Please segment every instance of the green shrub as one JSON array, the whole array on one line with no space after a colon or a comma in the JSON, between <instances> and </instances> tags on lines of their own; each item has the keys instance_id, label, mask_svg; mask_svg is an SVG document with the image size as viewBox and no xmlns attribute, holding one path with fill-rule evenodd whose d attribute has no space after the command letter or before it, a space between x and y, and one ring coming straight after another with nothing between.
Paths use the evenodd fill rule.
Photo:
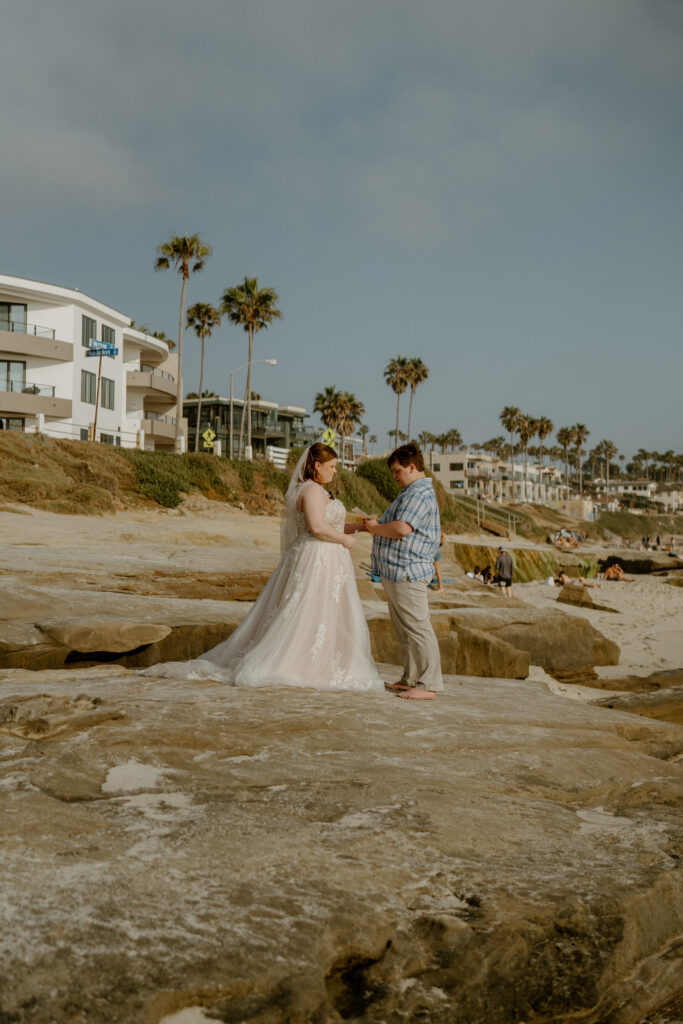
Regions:
<instances>
[{"instance_id":1,"label":"green shrub","mask_svg":"<svg viewBox=\"0 0 683 1024\"><path fill-rule=\"evenodd\" d=\"M365 460L356 468L356 474L360 477L366 479L387 502L392 502L397 496L400 489L384 459L383 458Z\"/></svg>"}]
</instances>

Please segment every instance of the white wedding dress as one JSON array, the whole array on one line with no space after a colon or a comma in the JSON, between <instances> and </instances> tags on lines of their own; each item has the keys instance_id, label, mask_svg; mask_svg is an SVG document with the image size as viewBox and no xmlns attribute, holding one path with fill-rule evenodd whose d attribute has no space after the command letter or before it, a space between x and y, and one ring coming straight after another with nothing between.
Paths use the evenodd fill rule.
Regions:
<instances>
[{"instance_id":1,"label":"white wedding dress","mask_svg":"<svg viewBox=\"0 0 683 1024\"><path fill-rule=\"evenodd\" d=\"M368 690L384 692L384 684L372 660L369 633L355 582L355 574L349 550L341 544L319 540L310 533L303 513L296 511L296 538L286 550L281 561L245 619L229 638L195 660L162 664L145 669L144 675L191 679L211 679L242 686L284 685L331 690ZM346 513L342 501L331 499L325 509L325 520L336 530L343 531ZM302 486L319 486L309 481Z\"/></svg>"}]
</instances>

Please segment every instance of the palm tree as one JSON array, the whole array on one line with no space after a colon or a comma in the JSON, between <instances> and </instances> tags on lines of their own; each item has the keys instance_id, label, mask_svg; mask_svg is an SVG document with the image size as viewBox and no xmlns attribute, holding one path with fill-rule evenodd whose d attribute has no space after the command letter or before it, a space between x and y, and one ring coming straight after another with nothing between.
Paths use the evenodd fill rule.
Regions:
<instances>
[{"instance_id":1,"label":"palm tree","mask_svg":"<svg viewBox=\"0 0 683 1024\"><path fill-rule=\"evenodd\" d=\"M582 447L590 432L585 424L577 423L571 428L572 432L572 440L576 447L576 452L577 466L579 481L579 496L583 497L583 479L581 458L583 453Z\"/></svg>"},{"instance_id":2,"label":"palm tree","mask_svg":"<svg viewBox=\"0 0 683 1024\"><path fill-rule=\"evenodd\" d=\"M315 397L313 407L313 412L319 413L322 421L330 430L337 430L339 425L340 405L339 398L342 393L337 391L334 386L327 386L323 392L318 393Z\"/></svg>"},{"instance_id":3,"label":"palm tree","mask_svg":"<svg viewBox=\"0 0 683 1024\"><path fill-rule=\"evenodd\" d=\"M463 444L461 434L457 428L452 428L446 432L442 436L444 439L446 444L452 451Z\"/></svg>"},{"instance_id":4,"label":"palm tree","mask_svg":"<svg viewBox=\"0 0 683 1024\"><path fill-rule=\"evenodd\" d=\"M251 449L251 383L254 336L259 330L267 328L275 319L282 319L282 312L275 306L279 299L277 292L271 287L258 288L258 277L249 278L245 276L244 281L239 285L225 290L221 302L221 312L229 317L234 324L241 325L248 335L248 362L245 400L242 409L237 457L241 457L245 418L247 422L247 446Z\"/></svg>"},{"instance_id":5,"label":"palm tree","mask_svg":"<svg viewBox=\"0 0 683 1024\"><path fill-rule=\"evenodd\" d=\"M362 424L359 428L358 433L360 434L362 441L362 453L365 458L368 454L367 445L367 436L369 432L369 428L366 424Z\"/></svg>"},{"instance_id":6,"label":"palm tree","mask_svg":"<svg viewBox=\"0 0 683 1024\"><path fill-rule=\"evenodd\" d=\"M566 497L569 497L568 469L569 467L569 448L573 441L573 428L569 427L562 427L555 433L559 444L562 448L564 452L565 470L565 485Z\"/></svg>"},{"instance_id":7,"label":"palm tree","mask_svg":"<svg viewBox=\"0 0 683 1024\"><path fill-rule=\"evenodd\" d=\"M170 350L175 349L175 342L171 338L167 337L163 330L155 330L151 333L153 337L164 342Z\"/></svg>"},{"instance_id":8,"label":"palm tree","mask_svg":"<svg viewBox=\"0 0 683 1024\"><path fill-rule=\"evenodd\" d=\"M371 434L368 440L369 444L373 444L373 445L378 443L378 438L376 434Z\"/></svg>"},{"instance_id":9,"label":"palm tree","mask_svg":"<svg viewBox=\"0 0 683 1024\"><path fill-rule=\"evenodd\" d=\"M554 428L553 422L546 416L542 416L537 419L537 435L539 439L539 461L541 469L541 477L543 474L543 442L552 432ZM547 486L545 498L547 498Z\"/></svg>"},{"instance_id":10,"label":"palm tree","mask_svg":"<svg viewBox=\"0 0 683 1024\"><path fill-rule=\"evenodd\" d=\"M514 435L517 431L519 417L522 415L519 407L509 406L503 409L499 416L500 422L510 435L510 461L511 497L514 497L514 444L513 439Z\"/></svg>"},{"instance_id":11,"label":"palm tree","mask_svg":"<svg viewBox=\"0 0 683 1024\"><path fill-rule=\"evenodd\" d=\"M176 447L180 447L182 432L182 347L185 295L186 285L190 275L203 269L206 260L212 253L211 247L203 242L198 234L190 236L173 236L170 241L161 244L157 247L159 254L155 264L155 270L168 269L172 263L182 278L178 340L177 409L176 413Z\"/></svg>"},{"instance_id":12,"label":"palm tree","mask_svg":"<svg viewBox=\"0 0 683 1024\"><path fill-rule=\"evenodd\" d=\"M358 400L354 394L347 391L339 393L339 401L338 428L341 439L341 462L343 468L344 458L345 438L352 433L356 424L360 422L365 414L365 409L362 403Z\"/></svg>"},{"instance_id":13,"label":"palm tree","mask_svg":"<svg viewBox=\"0 0 683 1024\"><path fill-rule=\"evenodd\" d=\"M399 416L400 396L407 388L409 381L408 373L409 361L404 356L399 356L390 361L384 371L384 377L386 382L397 395L397 404L395 436L399 437Z\"/></svg>"},{"instance_id":14,"label":"palm tree","mask_svg":"<svg viewBox=\"0 0 683 1024\"><path fill-rule=\"evenodd\" d=\"M195 452L199 452L199 437L201 421L201 411L205 348L205 339L211 336L213 329L221 324L221 316L218 310L210 304L199 302L188 308L186 316L186 327L194 329L201 342L200 372L195 439Z\"/></svg>"},{"instance_id":15,"label":"palm tree","mask_svg":"<svg viewBox=\"0 0 683 1024\"><path fill-rule=\"evenodd\" d=\"M524 455L524 500L528 502L528 449L530 440L534 437L537 431L537 427L536 420L531 416L527 414L520 414L517 423L517 430L520 437L520 441Z\"/></svg>"},{"instance_id":16,"label":"palm tree","mask_svg":"<svg viewBox=\"0 0 683 1024\"><path fill-rule=\"evenodd\" d=\"M618 454L618 449L614 443L609 440L604 440L601 442L602 448L602 452L605 462L606 490L608 498L609 496L610 470L610 463Z\"/></svg>"},{"instance_id":17,"label":"palm tree","mask_svg":"<svg viewBox=\"0 0 683 1024\"><path fill-rule=\"evenodd\" d=\"M410 395L407 432L409 439L411 435L412 404L415 392L418 386L428 378L429 374L429 369L420 358L414 357L408 361L408 368L407 372L410 389Z\"/></svg>"},{"instance_id":18,"label":"palm tree","mask_svg":"<svg viewBox=\"0 0 683 1024\"><path fill-rule=\"evenodd\" d=\"M504 436L497 436L484 442L481 447L485 453L495 455L502 459L506 446L506 442Z\"/></svg>"}]
</instances>

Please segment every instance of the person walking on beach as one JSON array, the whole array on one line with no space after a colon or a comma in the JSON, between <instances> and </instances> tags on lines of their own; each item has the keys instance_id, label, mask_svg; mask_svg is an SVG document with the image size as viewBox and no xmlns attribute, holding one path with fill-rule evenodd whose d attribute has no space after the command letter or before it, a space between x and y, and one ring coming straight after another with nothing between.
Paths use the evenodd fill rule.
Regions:
<instances>
[{"instance_id":1,"label":"person walking on beach","mask_svg":"<svg viewBox=\"0 0 683 1024\"><path fill-rule=\"evenodd\" d=\"M438 643L429 617L428 588L433 575L434 558L439 548L441 532L439 512L432 482L426 477L422 452L416 444L406 444L395 450L386 461L401 491L379 520L372 518L363 519L363 529L373 535L372 572L380 576L387 598L392 624L403 653L403 670L401 680L386 685L387 689L406 699L434 699L443 686Z\"/></svg>"},{"instance_id":2,"label":"person walking on beach","mask_svg":"<svg viewBox=\"0 0 683 1024\"><path fill-rule=\"evenodd\" d=\"M498 578L499 584L506 598L511 597L511 591L512 579L514 571L514 563L513 559L504 546L500 546L495 568Z\"/></svg>"}]
</instances>

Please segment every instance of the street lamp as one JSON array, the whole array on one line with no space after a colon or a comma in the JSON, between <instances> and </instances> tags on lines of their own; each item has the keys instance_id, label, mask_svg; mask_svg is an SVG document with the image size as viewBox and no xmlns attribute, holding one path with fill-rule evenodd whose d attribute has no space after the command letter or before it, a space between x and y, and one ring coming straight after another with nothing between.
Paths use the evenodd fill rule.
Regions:
<instances>
[{"instance_id":1,"label":"street lamp","mask_svg":"<svg viewBox=\"0 0 683 1024\"><path fill-rule=\"evenodd\" d=\"M230 410L229 413L230 420L229 429L229 458L232 459L234 454L233 447L233 377L235 373L249 365L248 361L230 372L229 401ZM277 359L260 359L251 361L252 365L255 363L264 363L273 366L277 365ZM238 459L240 453L238 451Z\"/></svg>"}]
</instances>

